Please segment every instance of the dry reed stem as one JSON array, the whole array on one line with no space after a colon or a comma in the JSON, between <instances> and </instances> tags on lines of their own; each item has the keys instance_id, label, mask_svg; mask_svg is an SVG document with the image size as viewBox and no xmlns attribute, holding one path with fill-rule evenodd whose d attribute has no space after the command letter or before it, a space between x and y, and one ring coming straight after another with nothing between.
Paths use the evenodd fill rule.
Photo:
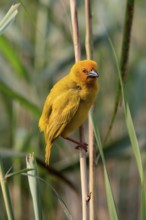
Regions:
<instances>
[{"instance_id":1,"label":"dry reed stem","mask_svg":"<svg viewBox=\"0 0 146 220\"><path fill-rule=\"evenodd\" d=\"M74 50L75 56L75 60L76 62L81 60L81 55L80 44L79 31L78 24L77 9L76 0L70 0L71 17L72 26L73 38Z\"/></svg>"},{"instance_id":2,"label":"dry reed stem","mask_svg":"<svg viewBox=\"0 0 146 220\"><path fill-rule=\"evenodd\" d=\"M86 154L84 150L82 149L80 149L80 169L81 181L82 199L82 218L83 220L87 220L88 219L87 202L86 203L87 195L87 176L86 159ZM76 0L70 0L71 19L72 24L73 36L74 50L75 56L75 60L76 62L80 60L81 58L80 42L79 37L78 19L77 16L77 7ZM80 133L80 141L82 144L83 140L83 127L80 127L79 131Z\"/></svg>"},{"instance_id":3,"label":"dry reed stem","mask_svg":"<svg viewBox=\"0 0 146 220\"><path fill-rule=\"evenodd\" d=\"M95 218L95 151L94 138L94 134L92 122L90 115L88 117L88 127L89 145L89 191L90 195L89 206L89 218L90 220L94 220ZM92 26L92 22L91 5L91 1L89 0L85 0L85 8L86 26L86 40L85 38L86 55L87 59L92 59L93 57L93 43Z\"/></svg>"}]
</instances>

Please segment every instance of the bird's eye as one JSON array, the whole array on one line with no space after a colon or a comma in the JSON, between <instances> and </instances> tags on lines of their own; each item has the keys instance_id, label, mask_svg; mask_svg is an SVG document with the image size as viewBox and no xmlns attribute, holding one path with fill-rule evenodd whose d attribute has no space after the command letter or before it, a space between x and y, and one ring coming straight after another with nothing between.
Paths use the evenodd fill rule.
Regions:
<instances>
[{"instance_id":1,"label":"bird's eye","mask_svg":"<svg viewBox=\"0 0 146 220\"><path fill-rule=\"evenodd\" d=\"M83 73L87 73L87 71L84 67L82 70Z\"/></svg>"}]
</instances>

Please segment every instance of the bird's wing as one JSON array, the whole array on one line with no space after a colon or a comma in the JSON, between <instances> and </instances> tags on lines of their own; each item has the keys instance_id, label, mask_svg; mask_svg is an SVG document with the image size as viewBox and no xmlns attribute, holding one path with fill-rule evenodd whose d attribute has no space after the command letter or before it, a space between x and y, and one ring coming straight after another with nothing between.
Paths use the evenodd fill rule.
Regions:
<instances>
[{"instance_id":1,"label":"bird's wing","mask_svg":"<svg viewBox=\"0 0 146 220\"><path fill-rule=\"evenodd\" d=\"M57 100L55 99L61 95L59 94L62 94L63 89L66 89L66 85L68 80L68 76L66 76L63 78L54 85L46 99L43 109L42 114L39 121L39 126L40 130L45 132L47 126L49 122L50 117L52 112L52 106L54 102L54 100ZM64 92L62 96L63 98L64 94Z\"/></svg>"},{"instance_id":2,"label":"bird's wing","mask_svg":"<svg viewBox=\"0 0 146 220\"><path fill-rule=\"evenodd\" d=\"M39 127L41 131L45 131L46 127L48 123L49 118L52 110L52 104L51 97L49 94L48 97L46 99L43 109L42 114L39 121Z\"/></svg>"},{"instance_id":3,"label":"bird's wing","mask_svg":"<svg viewBox=\"0 0 146 220\"><path fill-rule=\"evenodd\" d=\"M77 111L79 106L80 101L80 97L77 91L72 89L68 90L68 91L58 95L57 98L55 98L52 104L52 108L51 115L50 114L48 125L47 125L45 133L46 141L48 140L53 142L63 131L66 126L71 120Z\"/></svg>"}]
</instances>

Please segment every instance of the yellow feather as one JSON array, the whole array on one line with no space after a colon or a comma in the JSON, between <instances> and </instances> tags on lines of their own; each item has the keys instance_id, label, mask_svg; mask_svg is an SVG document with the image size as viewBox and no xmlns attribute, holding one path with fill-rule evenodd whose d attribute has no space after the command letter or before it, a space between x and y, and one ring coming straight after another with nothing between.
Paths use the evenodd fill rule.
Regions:
<instances>
[{"instance_id":1,"label":"yellow feather","mask_svg":"<svg viewBox=\"0 0 146 220\"><path fill-rule=\"evenodd\" d=\"M39 123L40 130L44 132L46 144L46 153L45 160L47 164L49 162L51 147L55 139L59 136L67 137L69 134L83 124L88 114L89 109L95 100L98 90L98 85L97 81L95 77L88 77L88 73L89 73L93 70L97 71L97 65L95 61L85 60L86 61L81 61L75 64L72 68L69 74L55 84L46 99L43 109L42 114L40 118Z\"/></svg>"},{"instance_id":2,"label":"yellow feather","mask_svg":"<svg viewBox=\"0 0 146 220\"><path fill-rule=\"evenodd\" d=\"M52 144L48 142L47 141L46 147L45 160L46 165L50 164L49 163L50 157L51 148Z\"/></svg>"}]
</instances>

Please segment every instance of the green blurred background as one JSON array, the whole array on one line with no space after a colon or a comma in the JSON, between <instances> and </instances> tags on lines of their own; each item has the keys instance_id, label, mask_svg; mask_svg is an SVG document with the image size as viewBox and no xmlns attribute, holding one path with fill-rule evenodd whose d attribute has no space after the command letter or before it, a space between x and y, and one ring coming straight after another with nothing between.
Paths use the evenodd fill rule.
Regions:
<instances>
[{"instance_id":1,"label":"green blurred background","mask_svg":"<svg viewBox=\"0 0 146 220\"><path fill-rule=\"evenodd\" d=\"M5 32L0 38L0 154L4 162L5 171L7 172L11 166L14 171L25 167L25 154L28 152L34 152L37 158L44 160L45 148L44 140L38 129L38 121L44 101L53 84L64 75L68 73L74 62L74 54L72 36L69 1L65 0L56 1L50 0L27 0L20 1L21 5L15 21ZM92 4L94 44L94 59L98 62L100 75L99 81L100 85L100 91L95 104L95 117L101 136L102 140L104 140L113 112L118 84L118 77L113 53L108 40L107 33L112 41L119 60L120 60L126 1L114 0L109 0L98 1L94 0ZM140 182L134 158L133 157L125 123L123 107L121 103L110 137L104 146L105 156L107 160L107 166L113 192L120 220L138 220L140 211ZM131 110L135 128L141 149L144 169L145 171L146 123L146 76L145 72L146 68L146 21L145 17L146 9L146 4L145 0L137 0L135 3L135 10L132 31L128 74L125 85L125 91ZM79 156L73 145L59 138L53 145L50 165L60 173L50 172L38 165L40 176L51 184L57 191L66 204L74 219L81 219L81 200L80 195ZM29 190L27 178L20 175L9 179L9 185L16 219L34 219L31 196ZM41 195L44 219L55 220L66 219L65 215L56 196L49 187L41 183ZM106 198L102 165L99 160L96 169L96 215L99 220L109 220ZM82 59L85 59L85 50L84 46L85 38L85 24L84 1L80 0L78 3L78 13L79 19L80 37L82 48ZM15 1L6 0L8 1L0 0L0 17L1 19ZM0 210L0 219L4 220L7 219L2 196L0 190L0 205L2 212ZM74 188L60 178L59 173L73 184ZM85 124L85 139L88 143L87 121ZM72 136L78 139L78 130Z\"/></svg>"}]
</instances>

